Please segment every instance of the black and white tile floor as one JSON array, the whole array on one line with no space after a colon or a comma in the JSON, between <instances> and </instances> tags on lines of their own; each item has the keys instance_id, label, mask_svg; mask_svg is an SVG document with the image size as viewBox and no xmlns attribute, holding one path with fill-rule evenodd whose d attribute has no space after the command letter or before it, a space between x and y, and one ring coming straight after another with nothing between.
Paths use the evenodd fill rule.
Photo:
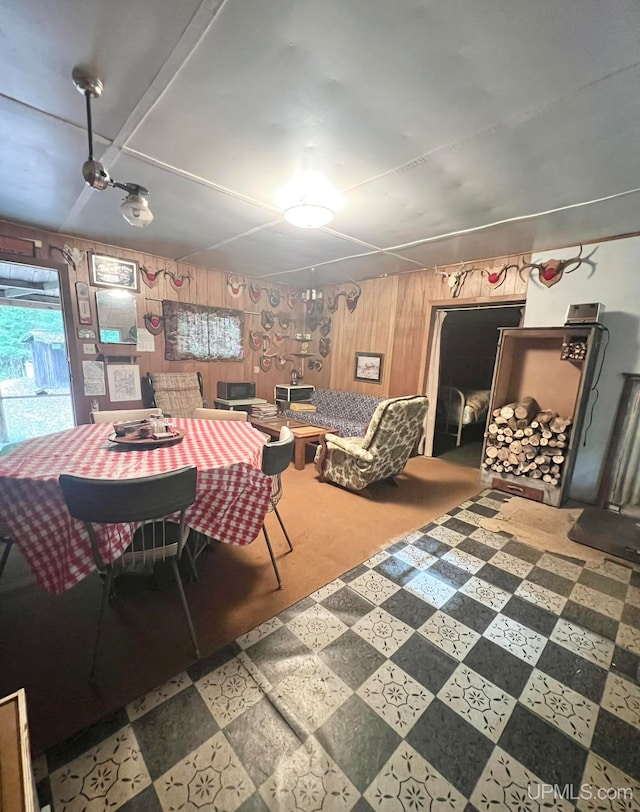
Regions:
<instances>
[{"instance_id":1,"label":"black and white tile floor","mask_svg":"<svg viewBox=\"0 0 640 812\"><path fill-rule=\"evenodd\" d=\"M640 572L610 560L600 565L544 552L479 526L509 497L487 491L390 547L210 657L36 760L38 787L43 802L53 800L55 812L213 810L324 810L438 811L443 810L640 810Z\"/></svg>"}]
</instances>

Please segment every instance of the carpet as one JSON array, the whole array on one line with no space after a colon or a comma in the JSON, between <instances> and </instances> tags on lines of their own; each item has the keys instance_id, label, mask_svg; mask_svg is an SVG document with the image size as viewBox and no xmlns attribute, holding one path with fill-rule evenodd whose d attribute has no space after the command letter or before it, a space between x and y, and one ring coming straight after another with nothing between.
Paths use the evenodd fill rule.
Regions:
<instances>
[{"instance_id":1,"label":"carpet","mask_svg":"<svg viewBox=\"0 0 640 812\"><path fill-rule=\"evenodd\" d=\"M37 786L41 802L55 801L54 812L101 809L153 812L196 809L255 810L502 810L637 809L640 801L640 570L609 560L596 562L543 551L485 527L511 499L487 490L389 546L216 652L69 740L54 747L37 760Z\"/></svg>"}]
</instances>

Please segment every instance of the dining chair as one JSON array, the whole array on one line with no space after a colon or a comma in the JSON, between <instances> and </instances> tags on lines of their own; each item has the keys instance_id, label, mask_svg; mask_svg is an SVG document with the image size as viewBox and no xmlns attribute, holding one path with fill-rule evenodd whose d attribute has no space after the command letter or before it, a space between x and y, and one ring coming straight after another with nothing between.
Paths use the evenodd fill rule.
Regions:
<instances>
[{"instance_id":1,"label":"dining chair","mask_svg":"<svg viewBox=\"0 0 640 812\"><path fill-rule=\"evenodd\" d=\"M263 473L271 477L272 481L272 490L267 512L274 511L288 544L290 552L293 547L277 506L283 494L281 478L281 473L286 470L291 461L294 443L294 435L290 428L283 426L280 431L279 439L265 444L263 448L261 469ZM262 528L277 580L279 589L283 588L281 580L264 520Z\"/></svg>"},{"instance_id":2,"label":"dining chair","mask_svg":"<svg viewBox=\"0 0 640 812\"><path fill-rule=\"evenodd\" d=\"M141 564L145 565L170 560L197 659L201 658L198 643L177 564L190 534L185 522L186 509L195 502L196 494L197 468L192 465L179 469L151 476L119 480L97 479L69 474L60 474L59 483L71 516L84 522L88 533L92 551L97 568L105 577L104 587L90 673L91 679L95 678L95 666L105 606L111 594L114 574ZM97 525L140 523L131 543L120 557L110 561L103 559L98 542ZM175 513L180 516L176 522Z\"/></svg>"},{"instance_id":3,"label":"dining chair","mask_svg":"<svg viewBox=\"0 0 640 812\"><path fill-rule=\"evenodd\" d=\"M91 412L91 422L95 424L111 423L127 421L141 420L155 416L161 416L163 411L159 408L155 407L153 408L122 410L110 410Z\"/></svg>"},{"instance_id":4,"label":"dining chair","mask_svg":"<svg viewBox=\"0 0 640 812\"><path fill-rule=\"evenodd\" d=\"M247 421L248 417L248 413L240 410L233 410L201 408L196 408L193 416L197 419L219 420L230 421Z\"/></svg>"},{"instance_id":5,"label":"dining chair","mask_svg":"<svg viewBox=\"0 0 640 812\"><path fill-rule=\"evenodd\" d=\"M2 553L0 557L0 577L2 576L10 553L13 542L10 529L7 525L0 521L0 544L2 544ZM0 456L4 456L21 443L18 441L4 444L0 450Z\"/></svg>"}]
</instances>

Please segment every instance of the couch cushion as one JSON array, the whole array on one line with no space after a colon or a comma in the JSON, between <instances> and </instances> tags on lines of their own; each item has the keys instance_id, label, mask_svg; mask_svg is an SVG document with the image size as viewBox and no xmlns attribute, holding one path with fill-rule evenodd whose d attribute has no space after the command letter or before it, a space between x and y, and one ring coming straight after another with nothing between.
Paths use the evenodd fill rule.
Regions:
<instances>
[{"instance_id":1,"label":"couch cushion","mask_svg":"<svg viewBox=\"0 0 640 812\"><path fill-rule=\"evenodd\" d=\"M338 390L318 389L313 393L311 401L319 410L326 414L330 414L350 420L356 423L369 422L378 404L384 398L375 396Z\"/></svg>"}]
</instances>

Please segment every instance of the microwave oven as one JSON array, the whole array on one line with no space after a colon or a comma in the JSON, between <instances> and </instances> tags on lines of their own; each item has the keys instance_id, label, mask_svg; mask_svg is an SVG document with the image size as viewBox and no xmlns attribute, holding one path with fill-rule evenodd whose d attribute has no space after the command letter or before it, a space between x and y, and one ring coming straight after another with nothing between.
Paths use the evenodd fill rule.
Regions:
<instances>
[{"instance_id":1,"label":"microwave oven","mask_svg":"<svg viewBox=\"0 0 640 812\"><path fill-rule=\"evenodd\" d=\"M276 401L299 402L309 401L316 388L312 385L276 385L274 388L274 398Z\"/></svg>"},{"instance_id":2,"label":"microwave oven","mask_svg":"<svg viewBox=\"0 0 640 812\"><path fill-rule=\"evenodd\" d=\"M256 386L255 382L239 382L217 381L217 397L226 400L240 400L256 397Z\"/></svg>"}]
</instances>

